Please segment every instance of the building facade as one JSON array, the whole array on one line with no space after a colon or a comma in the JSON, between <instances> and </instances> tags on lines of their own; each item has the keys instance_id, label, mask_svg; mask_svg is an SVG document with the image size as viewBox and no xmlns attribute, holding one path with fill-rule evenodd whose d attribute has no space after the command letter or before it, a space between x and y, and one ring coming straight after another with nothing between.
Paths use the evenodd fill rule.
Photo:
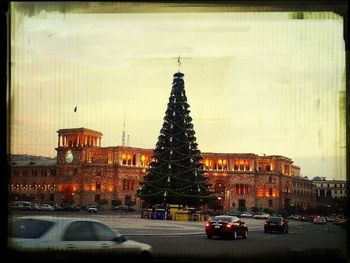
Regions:
<instances>
[{"instance_id":1,"label":"building facade","mask_svg":"<svg viewBox=\"0 0 350 263\"><path fill-rule=\"evenodd\" d=\"M101 147L102 133L84 128L60 129L58 133L57 155L56 159L43 158L32 161L24 158L11 161L11 176L8 184L10 196L20 199L29 199L41 202L51 201L59 204L64 200L73 201L80 205L95 203L105 200L111 204L112 200L118 199L124 202L133 202L140 206L143 202L137 198L136 193L140 182L145 175L148 165L152 158L153 149L148 149L122 146L108 147ZM313 206L314 198L312 187L312 181L300 176L300 167L296 166L290 158L278 155L262 156L251 153L202 153L203 158L202 162L205 174L222 205L224 210L240 209L253 207L268 208L275 210L298 206L303 209L307 209Z\"/></svg>"},{"instance_id":2,"label":"building facade","mask_svg":"<svg viewBox=\"0 0 350 263\"><path fill-rule=\"evenodd\" d=\"M315 205L319 211L323 211L325 213L336 213L338 214L344 212L346 208L348 195L348 190L349 184L344 180L328 180L325 178L318 177L314 177L312 180L314 186L313 189L315 197Z\"/></svg>"}]
</instances>

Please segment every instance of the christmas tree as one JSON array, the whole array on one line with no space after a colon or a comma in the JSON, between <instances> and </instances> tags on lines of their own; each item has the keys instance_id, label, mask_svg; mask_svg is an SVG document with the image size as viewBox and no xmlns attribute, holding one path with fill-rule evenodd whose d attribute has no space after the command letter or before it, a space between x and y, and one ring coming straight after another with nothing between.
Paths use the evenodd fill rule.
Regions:
<instances>
[{"instance_id":1,"label":"christmas tree","mask_svg":"<svg viewBox=\"0 0 350 263\"><path fill-rule=\"evenodd\" d=\"M153 152L153 157L145 176L138 191L138 195L147 205L164 204L176 204L197 207L208 202L212 198L212 193L208 187L208 178L204 176L204 173L201 162L202 158L201 153L196 142L195 132L193 128L192 119L189 115L190 112L184 86L183 73L179 72L174 74L171 93L165 114L164 120L156 146Z\"/></svg>"}]
</instances>

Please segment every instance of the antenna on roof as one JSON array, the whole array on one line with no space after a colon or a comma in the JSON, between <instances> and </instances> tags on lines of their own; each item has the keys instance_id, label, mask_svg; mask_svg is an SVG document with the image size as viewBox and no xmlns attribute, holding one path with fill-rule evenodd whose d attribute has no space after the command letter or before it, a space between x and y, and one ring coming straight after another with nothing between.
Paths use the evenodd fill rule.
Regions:
<instances>
[{"instance_id":1,"label":"antenna on roof","mask_svg":"<svg viewBox=\"0 0 350 263\"><path fill-rule=\"evenodd\" d=\"M128 133L127 138L127 147L131 146L130 145L130 135Z\"/></svg>"},{"instance_id":2,"label":"antenna on roof","mask_svg":"<svg viewBox=\"0 0 350 263\"><path fill-rule=\"evenodd\" d=\"M122 135L122 146L125 146L125 111L124 113L124 121Z\"/></svg>"}]
</instances>

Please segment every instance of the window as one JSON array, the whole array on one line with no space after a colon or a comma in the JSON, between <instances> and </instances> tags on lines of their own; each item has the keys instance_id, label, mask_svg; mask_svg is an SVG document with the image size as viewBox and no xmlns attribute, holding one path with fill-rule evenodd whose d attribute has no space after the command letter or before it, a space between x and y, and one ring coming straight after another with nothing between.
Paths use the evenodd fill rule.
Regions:
<instances>
[{"instance_id":1,"label":"window","mask_svg":"<svg viewBox=\"0 0 350 263\"><path fill-rule=\"evenodd\" d=\"M239 166L239 170L242 170L243 172L244 168L244 164L240 164Z\"/></svg>"},{"instance_id":2,"label":"window","mask_svg":"<svg viewBox=\"0 0 350 263\"><path fill-rule=\"evenodd\" d=\"M266 165L265 170L267 171L271 171L271 166L270 165Z\"/></svg>"},{"instance_id":3,"label":"window","mask_svg":"<svg viewBox=\"0 0 350 263\"><path fill-rule=\"evenodd\" d=\"M234 164L234 170L237 171L238 169L238 165L236 164Z\"/></svg>"},{"instance_id":4,"label":"window","mask_svg":"<svg viewBox=\"0 0 350 263\"><path fill-rule=\"evenodd\" d=\"M239 199L239 208L247 207L246 206L246 204L245 199Z\"/></svg>"},{"instance_id":5,"label":"window","mask_svg":"<svg viewBox=\"0 0 350 263\"><path fill-rule=\"evenodd\" d=\"M63 236L63 240L66 241L96 241L97 239L93 230L91 222L87 222L79 221L78 222L74 222L70 224Z\"/></svg>"},{"instance_id":6,"label":"window","mask_svg":"<svg viewBox=\"0 0 350 263\"><path fill-rule=\"evenodd\" d=\"M100 194L96 194L95 197L95 202L99 202L101 198L101 195Z\"/></svg>"},{"instance_id":7,"label":"window","mask_svg":"<svg viewBox=\"0 0 350 263\"><path fill-rule=\"evenodd\" d=\"M132 165L136 165L136 154L133 154L132 163Z\"/></svg>"},{"instance_id":8,"label":"window","mask_svg":"<svg viewBox=\"0 0 350 263\"><path fill-rule=\"evenodd\" d=\"M97 170L96 175L97 176L101 176L101 170Z\"/></svg>"},{"instance_id":9,"label":"window","mask_svg":"<svg viewBox=\"0 0 350 263\"><path fill-rule=\"evenodd\" d=\"M248 171L250 170L250 165L248 164L245 165L245 170L249 170Z\"/></svg>"},{"instance_id":10,"label":"window","mask_svg":"<svg viewBox=\"0 0 350 263\"><path fill-rule=\"evenodd\" d=\"M289 174L289 166L290 165L286 164L284 166L284 172L283 170L284 174Z\"/></svg>"},{"instance_id":11,"label":"window","mask_svg":"<svg viewBox=\"0 0 350 263\"><path fill-rule=\"evenodd\" d=\"M78 172L78 169L76 168L75 167L73 175L76 176L77 176Z\"/></svg>"},{"instance_id":12,"label":"window","mask_svg":"<svg viewBox=\"0 0 350 263\"><path fill-rule=\"evenodd\" d=\"M92 222L92 225L95 231L96 235L96 240L99 241L111 241L116 235L113 231L106 226L100 223L94 222Z\"/></svg>"},{"instance_id":13,"label":"window","mask_svg":"<svg viewBox=\"0 0 350 263\"><path fill-rule=\"evenodd\" d=\"M273 193L272 188L269 188L269 196L272 196Z\"/></svg>"},{"instance_id":14,"label":"window","mask_svg":"<svg viewBox=\"0 0 350 263\"><path fill-rule=\"evenodd\" d=\"M13 223L9 222L8 227L8 237L23 238L30 238L32 239L41 237L44 233L48 231L53 224L53 222L44 220L30 219L20 219L22 220L17 220Z\"/></svg>"},{"instance_id":15,"label":"window","mask_svg":"<svg viewBox=\"0 0 350 263\"><path fill-rule=\"evenodd\" d=\"M268 204L269 207L273 207L273 200L271 199L269 199Z\"/></svg>"},{"instance_id":16,"label":"window","mask_svg":"<svg viewBox=\"0 0 350 263\"><path fill-rule=\"evenodd\" d=\"M96 183L96 190L101 190L101 184L98 180Z\"/></svg>"}]
</instances>

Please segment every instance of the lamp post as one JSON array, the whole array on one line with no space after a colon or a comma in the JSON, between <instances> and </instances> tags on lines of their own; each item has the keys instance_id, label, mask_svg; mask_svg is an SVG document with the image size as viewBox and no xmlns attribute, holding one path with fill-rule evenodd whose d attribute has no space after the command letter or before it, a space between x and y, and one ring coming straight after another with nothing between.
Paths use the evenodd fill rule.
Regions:
<instances>
[{"instance_id":1,"label":"lamp post","mask_svg":"<svg viewBox=\"0 0 350 263\"><path fill-rule=\"evenodd\" d=\"M167 191L165 191L164 194L164 220L168 219L167 218Z\"/></svg>"},{"instance_id":2,"label":"lamp post","mask_svg":"<svg viewBox=\"0 0 350 263\"><path fill-rule=\"evenodd\" d=\"M220 199L220 202L222 210L222 215L224 211L224 210L222 197L219 196L217 197L219 201Z\"/></svg>"}]
</instances>

